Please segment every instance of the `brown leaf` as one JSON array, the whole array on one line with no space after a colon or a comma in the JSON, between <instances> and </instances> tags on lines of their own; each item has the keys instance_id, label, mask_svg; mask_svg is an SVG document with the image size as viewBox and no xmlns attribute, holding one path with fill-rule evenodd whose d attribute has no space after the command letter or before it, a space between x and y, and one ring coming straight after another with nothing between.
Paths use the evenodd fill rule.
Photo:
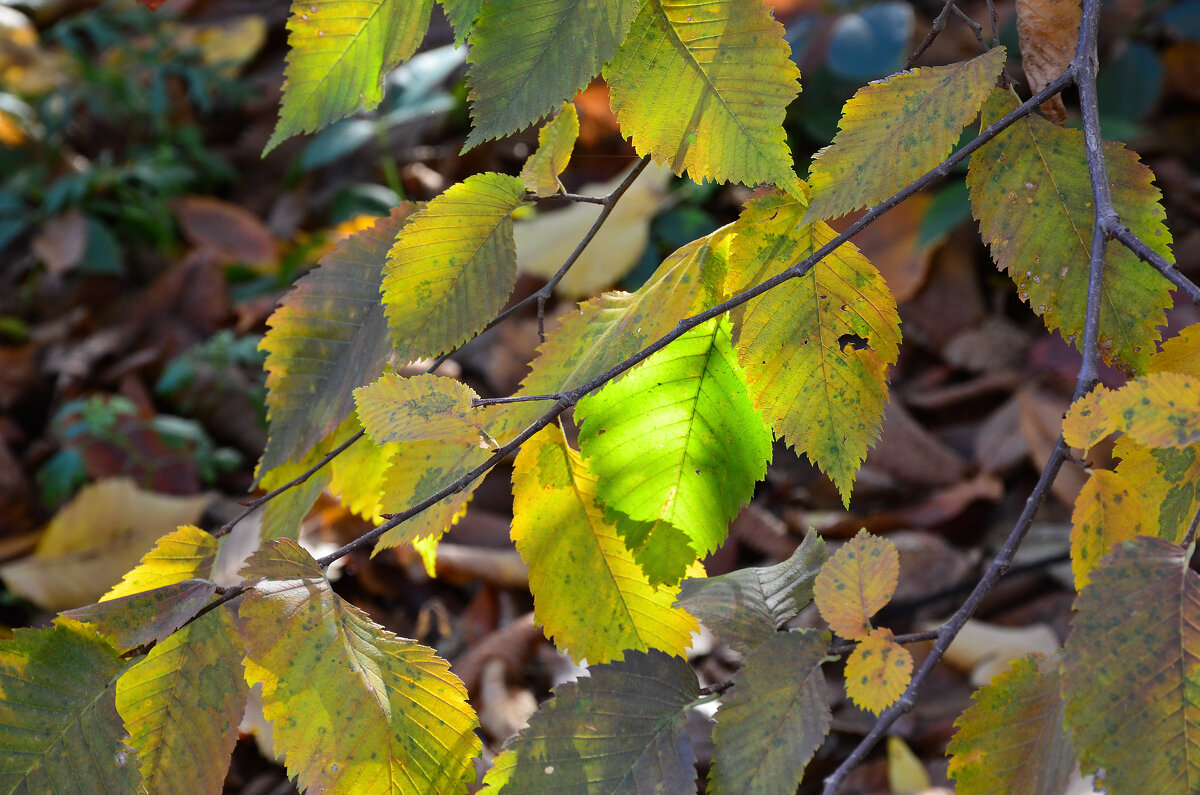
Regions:
<instances>
[{"instance_id":1,"label":"brown leaf","mask_svg":"<svg viewBox=\"0 0 1200 795\"><path fill-rule=\"evenodd\" d=\"M80 210L72 210L46 221L32 241L33 252L51 274L60 275L76 268L82 261L87 248L88 232L86 217Z\"/></svg>"},{"instance_id":2,"label":"brown leaf","mask_svg":"<svg viewBox=\"0 0 1200 795\"><path fill-rule=\"evenodd\" d=\"M1032 386L1027 386L1018 392L1020 411L1019 429L1029 447L1031 464L1039 471L1043 469L1058 439L1064 415L1070 403L1069 399ZM1074 463L1066 462L1051 487L1052 492L1067 505L1074 505L1075 500L1086 479L1083 469Z\"/></svg>"},{"instance_id":3,"label":"brown leaf","mask_svg":"<svg viewBox=\"0 0 1200 795\"><path fill-rule=\"evenodd\" d=\"M1081 19L1081 10L1077 0L1017 0L1017 27L1024 68L1031 92L1035 93L1059 76L1067 69L1075 53ZM1041 106L1043 113L1051 121L1062 126L1066 119L1066 112L1061 95L1056 95Z\"/></svg>"},{"instance_id":4,"label":"brown leaf","mask_svg":"<svg viewBox=\"0 0 1200 795\"><path fill-rule=\"evenodd\" d=\"M884 471L904 484L919 487L945 487L964 479L968 473L968 466L962 459L936 437L920 425L902 405L893 399L886 407L881 437L879 442L866 458L866 464Z\"/></svg>"},{"instance_id":5,"label":"brown leaf","mask_svg":"<svg viewBox=\"0 0 1200 795\"><path fill-rule=\"evenodd\" d=\"M277 246L274 236L260 219L238 206L212 197L191 196L176 200L173 207L184 235L195 246L213 254L225 264L240 263L251 265L274 265L278 256Z\"/></svg>"},{"instance_id":6,"label":"brown leaf","mask_svg":"<svg viewBox=\"0 0 1200 795\"><path fill-rule=\"evenodd\" d=\"M897 302L905 302L914 298L924 284L932 261L933 240L922 247L918 246L922 220L932 199L930 193L920 193L903 202L855 236L854 242L884 277ZM866 213L860 209L830 224L838 231L842 231Z\"/></svg>"}]
</instances>

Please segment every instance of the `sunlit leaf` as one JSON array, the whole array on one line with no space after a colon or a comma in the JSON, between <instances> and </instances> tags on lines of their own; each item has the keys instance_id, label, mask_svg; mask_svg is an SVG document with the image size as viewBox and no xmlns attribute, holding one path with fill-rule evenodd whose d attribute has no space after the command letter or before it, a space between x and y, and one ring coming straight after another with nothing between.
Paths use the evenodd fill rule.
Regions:
<instances>
[{"instance_id":1,"label":"sunlit leaf","mask_svg":"<svg viewBox=\"0 0 1200 795\"><path fill-rule=\"evenodd\" d=\"M1067 725L1086 774L1104 768L1103 785L1113 792L1195 793L1200 787L1200 575L1188 568L1189 551L1163 540L1140 537L1123 543L1091 573L1092 584L1077 596L1072 631L1064 646L1061 682Z\"/></svg>"},{"instance_id":2,"label":"sunlit leaf","mask_svg":"<svg viewBox=\"0 0 1200 795\"><path fill-rule=\"evenodd\" d=\"M686 170L693 180L735 181L752 184L771 182L793 191L798 185L782 124L786 107L798 94L799 71L790 59L783 28L759 0L646 0L615 58L603 71L611 91L611 104L624 133L630 137L637 152L669 167L679 176Z\"/></svg>"},{"instance_id":3,"label":"sunlit leaf","mask_svg":"<svg viewBox=\"0 0 1200 795\"><path fill-rule=\"evenodd\" d=\"M261 685L265 716L273 723L276 752L285 754L288 772L302 788L333 793L394 792L413 793L460 792L475 775L470 759L480 751L480 742L473 732L478 723L466 700L465 687L430 649L398 637L371 622L365 614L335 595L316 562L292 540L268 542L250 558L242 574L249 579L263 578L244 597L238 612L245 625L238 627L246 646L246 682Z\"/></svg>"},{"instance_id":4,"label":"sunlit leaf","mask_svg":"<svg viewBox=\"0 0 1200 795\"><path fill-rule=\"evenodd\" d=\"M139 564L124 575L121 581L113 587L101 598L102 602L178 583L191 579L203 579L211 577L218 550L218 541L212 535L194 526L184 525L161 537L152 549L143 556Z\"/></svg>"},{"instance_id":5,"label":"sunlit leaf","mask_svg":"<svg viewBox=\"0 0 1200 795\"><path fill-rule=\"evenodd\" d=\"M341 240L314 270L302 277L268 320L269 328L260 346L266 352L267 408L270 427L267 447L259 467L260 476L288 461L298 460L354 411L353 389L370 382L382 372L392 347L379 297L384 263L397 233L417 206L406 202L371 227Z\"/></svg>"},{"instance_id":6,"label":"sunlit leaf","mask_svg":"<svg viewBox=\"0 0 1200 795\"><path fill-rule=\"evenodd\" d=\"M520 176L527 189L541 196L553 195L562 189L558 177L565 169L570 160L574 145L579 133L579 119L574 104L568 102L539 130L537 150L529 156L522 168Z\"/></svg>"},{"instance_id":7,"label":"sunlit leaf","mask_svg":"<svg viewBox=\"0 0 1200 795\"><path fill-rule=\"evenodd\" d=\"M469 387L456 379L428 374L405 377L386 372L379 379L354 391L360 421L367 433L376 443L438 441L444 444L479 444L486 439L480 424L481 415L471 404L479 396Z\"/></svg>"},{"instance_id":8,"label":"sunlit leaf","mask_svg":"<svg viewBox=\"0 0 1200 795\"><path fill-rule=\"evenodd\" d=\"M871 633L870 618L889 601L896 588L899 571L899 556L894 544L881 537L870 535L864 529L836 551L822 568L815 581L814 598L822 616L834 632L846 639L864 639Z\"/></svg>"},{"instance_id":9,"label":"sunlit leaf","mask_svg":"<svg viewBox=\"0 0 1200 795\"><path fill-rule=\"evenodd\" d=\"M1004 47L998 47L971 60L945 66L923 67L876 81L858 90L844 107L839 132L831 144L815 154L809 177L810 197L809 220L840 217L853 210L873 205L897 192L948 157L965 126L972 121L994 85L1005 59Z\"/></svg>"},{"instance_id":10,"label":"sunlit leaf","mask_svg":"<svg viewBox=\"0 0 1200 795\"><path fill-rule=\"evenodd\" d=\"M796 791L807 763L822 743L832 724L820 666L825 660L830 638L828 632L808 630L774 634L748 654L741 670L734 676L734 688L722 698L713 737L714 749L708 784L710 793L755 793L759 795L792 795Z\"/></svg>"},{"instance_id":11,"label":"sunlit leaf","mask_svg":"<svg viewBox=\"0 0 1200 795\"><path fill-rule=\"evenodd\" d=\"M267 145L267 152L290 136L303 132L311 132L360 109L374 109L383 98L383 79L386 73L413 54L423 38L429 23L432 0L300 0L292 5L287 26L289 51L279 122Z\"/></svg>"},{"instance_id":12,"label":"sunlit leaf","mask_svg":"<svg viewBox=\"0 0 1200 795\"><path fill-rule=\"evenodd\" d=\"M1057 657L1045 658L1038 654L1014 660L1009 668L975 693L972 704L955 722L957 731L948 749L950 758L949 775L955 779L957 791L963 795L981 795L1000 792L1025 793L1029 795L1063 795L1076 759L1063 725L1063 713Z\"/></svg>"},{"instance_id":13,"label":"sunlit leaf","mask_svg":"<svg viewBox=\"0 0 1200 795\"><path fill-rule=\"evenodd\" d=\"M853 476L880 432L887 395L886 368L897 360L900 335L895 302L881 276L854 247L846 243L816 265L804 277L790 281L749 302L734 318L738 325L735 340L756 407L781 437L830 476L848 505ZM729 291L740 291L773 277L836 237L825 223L805 224L806 204L772 192L749 202L734 228L730 257Z\"/></svg>"},{"instance_id":14,"label":"sunlit leaf","mask_svg":"<svg viewBox=\"0 0 1200 795\"><path fill-rule=\"evenodd\" d=\"M825 560L825 542L816 532L810 532L788 560L774 566L744 568L717 577L684 580L681 584L678 605L697 617L734 649L746 653L777 633L777 629L812 601L813 585L819 571Z\"/></svg>"},{"instance_id":15,"label":"sunlit leaf","mask_svg":"<svg viewBox=\"0 0 1200 795\"><path fill-rule=\"evenodd\" d=\"M164 639L200 610L215 592L216 586L211 580L191 579L64 612L63 616L89 625L97 631L109 637L117 648L122 652Z\"/></svg>"},{"instance_id":16,"label":"sunlit leaf","mask_svg":"<svg viewBox=\"0 0 1200 795\"><path fill-rule=\"evenodd\" d=\"M242 675L242 643L227 612L218 608L165 639L131 667L116 683L116 707L131 736L129 742L137 751L141 773L148 792L222 793L232 750L238 738L238 726L245 707L247 688Z\"/></svg>"},{"instance_id":17,"label":"sunlit leaf","mask_svg":"<svg viewBox=\"0 0 1200 795\"><path fill-rule=\"evenodd\" d=\"M517 457L513 475L514 507L512 537L523 560L527 563L536 616L548 635L574 659L600 663L620 658L623 651L657 649L678 655L688 646L690 634L698 629L695 619L673 605L679 588L651 586L618 535L616 528L605 519L595 496L596 480L576 452L569 448L560 428L548 427L525 443Z\"/></svg>"},{"instance_id":18,"label":"sunlit leaf","mask_svg":"<svg viewBox=\"0 0 1200 795\"><path fill-rule=\"evenodd\" d=\"M77 792L82 790L116 794L137 792L140 780L135 753L122 742L127 733L114 705L116 680L126 665L114 649L96 634L77 625L62 624L37 630L17 629L12 640L0 641L0 791L22 793Z\"/></svg>"},{"instance_id":19,"label":"sunlit leaf","mask_svg":"<svg viewBox=\"0 0 1200 795\"><path fill-rule=\"evenodd\" d=\"M891 630L882 627L874 629L860 641L847 660L845 671L846 692L855 705L862 709L877 715L896 701L907 687L911 679L913 663L911 653L895 641Z\"/></svg>"},{"instance_id":20,"label":"sunlit leaf","mask_svg":"<svg viewBox=\"0 0 1200 795\"><path fill-rule=\"evenodd\" d=\"M637 0L493 0L483 3L471 36L468 81L473 126L465 148L521 130L547 115L587 85L616 51L637 9Z\"/></svg>"},{"instance_id":21,"label":"sunlit leaf","mask_svg":"<svg viewBox=\"0 0 1200 795\"><path fill-rule=\"evenodd\" d=\"M1122 476L1114 472L1098 469L1093 471L1077 498L1072 516L1071 547L1072 568L1076 589L1081 590L1089 584L1091 571L1116 543L1131 539L1138 535L1152 534L1142 527L1142 519L1154 516L1142 500L1136 488Z\"/></svg>"},{"instance_id":22,"label":"sunlit leaf","mask_svg":"<svg viewBox=\"0 0 1200 795\"><path fill-rule=\"evenodd\" d=\"M1081 10L1078 0L1016 0L1017 28L1022 59L1021 64L1027 78L1030 92L1036 93L1067 70L1076 51L1081 20ZM1042 110L1051 121L1060 125L1066 121L1066 111L1061 95L1056 95L1041 105Z\"/></svg>"},{"instance_id":23,"label":"sunlit leaf","mask_svg":"<svg viewBox=\"0 0 1200 795\"><path fill-rule=\"evenodd\" d=\"M534 715L528 728L509 743L496 768L486 776L487 792L539 792L551 790L566 792L682 792L694 789L695 759L685 723L686 707L700 695L695 674L684 660L653 650L647 653L629 652L624 661L589 667L589 675L555 689L555 697Z\"/></svg>"},{"instance_id":24,"label":"sunlit leaf","mask_svg":"<svg viewBox=\"0 0 1200 795\"><path fill-rule=\"evenodd\" d=\"M1081 351L1094 213L1082 131L1060 128L1034 115L1018 121L972 156L967 180L973 212L996 261L1016 282L1020 299L1028 303L1052 331L1057 331ZM1171 303L1169 282L1114 239L1107 243L1102 287L1098 338L1100 353L1106 362L1130 372L1144 369L1159 337L1158 327L1165 323L1164 311ZM1103 148L1114 205L1123 222L1158 254L1173 262L1160 192L1152 183L1153 175L1135 154L1117 143L1106 142ZM996 89L983 107L982 122L986 126L1018 105L1012 93Z\"/></svg>"},{"instance_id":25,"label":"sunlit leaf","mask_svg":"<svg viewBox=\"0 0 1200 795\"><path fill-rule=\"evenodd\" d=\"M576 419L582 421L578 444L597 480L597 496L620 530L623 518L639 522L665 522L685 534L690 545L676 551L671 560L637 558L653 581L675 583L696 556L711 553L725 540L729 522L752 495L755 482L764 475L771 450L771 438L754 409L732 347L729 321L714 319L690 331L638 366L624 379L584 398L577 406Z\"/></svg>"},{"instance_id":26,"label":"sunlit leaf","mask_svg":"<svg viewBox=\"0 0 1200 795\"><path fill-rule=\"evenodd\" d=\"M516 280L516 264L511 213L524 203L525 189L520 179L500 174L477 174L453 185L416 214L400 232L384 266L382 293L384 308L398 358L403 361L438 355L463 344L502 308Z\"/></svg>"}]
</instances>

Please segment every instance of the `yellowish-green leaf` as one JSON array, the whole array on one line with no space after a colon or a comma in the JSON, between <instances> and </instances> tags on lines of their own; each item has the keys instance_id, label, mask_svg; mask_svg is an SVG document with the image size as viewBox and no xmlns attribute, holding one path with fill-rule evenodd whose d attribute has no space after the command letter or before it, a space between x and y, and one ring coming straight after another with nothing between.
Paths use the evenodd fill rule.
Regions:
<instances>
[{"instance_id":1,"label":"yellowish-green leaf","mask_svg":"<svg viewBox=\"0 0 1200 795\"><path fill-rule=\"evenodd\" d=\"M860 708L877 715L896 702L911 680L913 661L911 654L907 649L895 642L892 631L882 627L871 630L858 644L847 660L845 671L845 681L847 696Z\"/></svg>"},{"instance_id":2,"label":"yellowish-green leaf","mask_svg":"<svg viewBox=\"0 0 1200 795\"><path fill-rule=\"evenodd\" d=\"M501 174L477 174L449 188L411 218L398 235L385 264L382 288L383 305L398 357L402 362L437 355L456 348L484 327L485 323L503 307L517 276L511 212L524 204L525 186L519 179Z\"/></svg>"},{"instance_id":3,"label":"yellowish-green leaf","mask_svg":"<svg viewBox=\"0 0 1200 795\"><path fill-rule=\"evenodd\" d=\"M822 616L834 631L843 638L858 640L866 638L872 630L869 620L891 597L897 585L899 570L899 556L894 544L881 537L870 535L863 529L834 553L818 574L814 588L814 598Z\"/></svg>"},{"instance_id":4,"label":"yellowish-green leaf","mask_svg":"<svg viewBox=\"0 0 1200 795\"><path fill-rule=\"evenodd\" d=\"M218 608L160 642L116 681L116 707L130 735L129 743L136 749L146 791L154 793L221 793L246 701L247 688L242 675L242 643L227 612Z\"/></svg>"},{"instance_id":5,"label":"yellowish-green leaf","mask_svg":"<svg viewBox=\"0 0 1200 795\"><path fill-rule=\"evenodd\" d=\"M263 506L260 537L263 541L285 537L297 539L306 516L330 482L330 473L327 467L315 473L302 483L277 496Z\"/></svg>"},{"instance_id":6,"label":"yellowish-green leaf","mask_svg":"<svg viewBox=\"0 0 1200 795\"><path fill-rule=\"evenodd\" d=\"M932 782L923 762L899 736L889 734L887 742L888 783L892 792L909 794L926 792L932 789Z\"/></svg>"},{"instance_id":7,"label":"yellowish-green leaf","mask_svg":"<svg viewBox=\"0 0 1200 795\"><path fill-rule=\"evenodd\" d=\"M539 132L537 150L529 156L522 168L520 176L527 189L542 197L552 195L563 189L558 178L569 163L574 145L579 133L579 121L577 112L573 102L564 104L555 116L543 125Z\"/></svg>"},{"instance_id":8,"label":"yellowish-green leaf","mask_svg":"<svg viewBox=\"0 0 1200 795\"><path fill-rule=\"evenodd\" d=\"M429 22L432 0L300 0L293 4L287 26L289 50L279 122L266 147L267 152L290 136L303 132L311 132L360 109L374 109L383 98L383 79L387 72L412 55L423 38Z\"/></svg>"},{"instance_id":9,"label":"yellowish-green leaf","mask_svg":"<svg viewBox=\"0 0 1200 795\"><path fill-rule=\"evenodd\" d=\"M406 378L393 373L386 373L373 383L355 390L354 394L360 422L367 433L376 443L438 441L447 444L486 444L486 436L480 424L481 413L471 404L479 396L470 387L453 378L426 374Z\"/></svg>"},{"instance_id":10,"label":"yellowish-green leaf","mask_svg":"<svg viewBox=\"0 0 1200 795\"><path fill-rule=\"evenodd\" d=\"M1151 357L1147 372L1173 372L1200 378L1200 322L1182 329L1177 336L1167 340L1163 343L1160 350Z\"/></svg>"},{"instance_id":11,"label":"yellowish-green leaf","mask_svg":"<svg viewBox=\"0 0 1200 795\"><path fill-rule=\"evenodd\" d=\"M858 90L843 108L839 132L831 144L815 154L809 177L810 199L809 220L840 217L854 210L876 204L912 182L946 158L959 139L962 129L976 117L978 110L988 96L1005 61L1005 48L997 47L971 60L943 66L923 67L878 80Z\"/></svg>"},{"instance_id":12,"label":"yellowish-green leaf","mask_svg":"<svg viewBox=\"0 0 1200 795\"><path fill-rule=\"evenodd\" d=\"M1023 793L1030 795L1060 795L1066 790L1070 774L1075 764L1075 756L1063 726L1063 707L1057 656L1045 659L1040 655L1031 655L1017 660L973 696L973 703L955 722L957 731L949 747L949 775L955 779L957 792L963 795L989 795L1000 792Z\"/></svg>"},{"instance_id":13,"label":"yellowish-green leaf","mask_svg":"<svg viewBox=\"0 0 1200 795\"><path fill-rule=\"evenodd\" d=\"M646 0L614 60L603 70L611 92L611 104L625 134L629 135L637 152L669 167L679 176L686 170L693 180L738 181L749 185L772 182L793 192L799 188L782 124L786 108L799 92L799 71L790 59L783 28L759 0Z\"/></svg>"},{"instance_id":14,"label":"yellowish-green leaf","mask_svg":"<svg viewBox=\"0 0 1200 795\"><path fill-rule=\"evenodd\" d=\"M17 629L12 639L0 642L0 791L11 793L99 792L115 795L138 792L140 780L136 755L122 740L127 734L114 704L117 678L126 666L114 648L89 629L67 623L37 630Z\"/></svg>"},{"instance_id":15,"label":"yellowish-green leaf","mask_svg":"<svg viewBox=\"0 0 1200 795\"><path fill-rule=\"evenodd\" d=\"M895 302L879 272L854 247L846 243L814 266L805 276L790 281L749 302L742 311L733 313L738 326L736 344L756 408L774 428L774 432L828 474L848 504L854 475L880 431L887 397L887 367L897 360L900 334ZM771 278L835 238L835 232L823 222L805 223L806 204L772 192L749 202L735 226L729 261L729 291L740 291Z\"/></svg>"},{"instance_id":16,"label":"yellowish-green leaf","mask_svg":"<svg viewBox=\"0 0 1200 795\"><path fill-rule=\"evenodd\" d=\"M161 537L175 528L197 522L208 500L206 496L178 497L143 491L126 479L111 479L87 485L51 521L43 533L32 556L0 567L0 575L10 590L49 609L67 609L95 602L148 552Z\"/></svg>"},{"instance_id":17,"label":"yellowish-green leaf","mask_svg":"<svg viewBox=\"0 0 1200 795\"><path fill-rule=\"evenodd\" d=\"M1126 436L1120 436L1114 447L1114 455L1121 459L1115 469L1116 474L1137 491L1139 503L1147 508L1141 519L1141 534L1155 536L1176 543L1181 543L1200 504L1200 444L1182 448L1151 449L1138 445Z\"/></svg>"},{"instance_id":18,"label":"yellowish-green leaf","mask_svg":"<svg viewBox=\"0 0 1200 795\"><path fill-rule=\"evenodd\" d=\"M287 771L303 789L333 793L393 792L410 793L461 792L475 774L470 759L480 751L480 741L472 732L478 725L460 681L449 672L448 664L427 648L388 632L335 594L315 561L294 542L285 539L267 543L251 557L242 573L249 579L264 578L247 593L238 612L244 623L239 628L246 646L245 670L248 684L261 684L265 716L273 722L276 753L286 754Z\"/></svg>"},{"instance_id":19,"label":"yellowish-green leaf","mask_svg":"<svg viewBox=\"0 0 1200 795\"><path fill-rule=\"evenodd\" d=\"M1200 575L1189 569L1190 551L1163 540L1141 537L1122 543L1091 572L1092 584L1077 596L1072 631L1064 646L1061 681L1066 724L1086 774L1104 768L1103 784L1111 792L1151 792L1166 795L1184 795L1200 791Z\"/></svg>"},{"instance_id":20,"label":"yellowish-green leaf","mask_svg":"<svg viewBox=\"0 0 1200 795\"><path fill-rule=\"evenodd\" d=\"M1071 446L1087 451L1102 439L1116 431L1116 426L1109 417L1106 402L1111 390L1099 383L1094 389L1073 403L1068 411L1063 423L1062 430L1064 440Z\"/></svg>"},{"instance_id":21,"label":"yellowish-green leaf","mask_svg":"<svg viewBox=\"0 0 1200 795\"><path fill-rule=\"evenodd\" d=\"M967 179L974 214L995 260L1016 282L1020 299L1028 303L1051 330L1059 333L1081 351L1094 213L1082 131L1061 128L1035 115L1019 120L972 156ZM1100 352L1105 361L1133 374L1144 369L1159 337L1158 327L1165 323L1164 309L1171 305L1170 283L1115 239L1107 242L1102 287L1098 339ZM1160 192L1152 183L1153 173L1120 143L1105 142L1103 149L1115 208L1124 223L1160 255L1173 262ZM1012 93L996 89L983 107L982 124L991 123L1018 105Z\"/></svg>"},{"instance_id":22,"label":"yellowish-green leaf","mask_svg":"<svg viewBox=\"0 0 1200 795\"><path fill-rule=\"evenodd\" d=\"M215 592L216 584L210 580L190 579L121 597L102 601L98 604L62 612L64 617L90 625L93 629L109 637L116 647L123 652L164 639L197 613Z\"/></svg>"},{"instance_id":23,"label":"yellowish-green leaf","mask_svg":"<svg viewBox=\"0 0 1200 795\"><path fill-rule=\"evenodd\" d=\"M161 537L135 568L124 575L121 582L114 586L101 598L102 602L194 579L211 578L218 551L218 542L211 534L190 525L184 525Z\"/></svg>"},{"instance_id":24,"label":"yellowish-green leaf","mask_svg":"<svg viewBox=\"0 0 1200 795\"><path fill-rule=\"evenodd\" d=\"M529 578L536 616L550 636L577 661L584 658L595 664L621 658L623 651L657 649L679 656L689 644L689 635L699 629L694 617L672 606L679 588L663 586L656 589L649 583L595 498L596 481L577 453L569 448L560 429L550 426L525 443L517 457L513 473L514 511L512 537L522 558L529 565Z\"/></svg>"},{"instance_id":25,"label":"yellowish-green leaf","mask_svg":"<svg viewBox=\"0 0 1200 795\"><path fill-rule=\"evenodd\" d=\"M1081 590L1089 584L1091 572L1103 557L1109 554L1114 544L1142 535L1154 535L1154 528L1143 528L1142 520L1156 516L1143 501L1136 487L1116 472L1098 469L1093 472L1077 497L1072 517L1071 544L1071 557L1076 589Z\"/></svg>"},{"instance_id":26,"label":"yellowish-green leaf","mask_svg":"<svg viewBox=\"0 0 1200 795\"><path fill-rule=\"evenodd\" d=\"M489 0L483 3L471 35L468 80L473 127L465 148L521 130L545 116L586 86L616 51L637 10L637 0Z\"/></svg>"},{"instance_id":27,"label":"yellowish-green leaf","mask_svg":"<svg viewBox=\"0 0 1200 795\"><path fill-rule=\"evenodd\" d=\"M1119 431L1129 435L1139 444L1157 448L1183 448L1200 442L1200 377L1168 372L1156 372L1133 380L1116 390L1109 390L1101 386L1072 406L1064 423L1064 437L1068 443L1085 449L1111 433Z\"/></svg>"},{"instance_id":28,"label":"yellowish-green leaf","mask_svg":"<svg viewBox=\"0 0 1200 795\"><path fill-rule=\"evenodd\" d=\"M380 299L383 266L397 234L417 205L406 202L370 227L341 240L317 268L300 279L268 320L269 328L259 348L267 352L265 367L267 371L269 438L259 469L265 485L266 473L290 461L299 461L354 410L352 391L376 378L382 371L393 348Z\"/></svg>"},{"instance_id":29,"label":"yellowish-green leaf","mask_svg":"<svg viewBox=\"0 0 1200 795\"><path fill-rule=\"evenodd\" d=\"M455 33L455 46L461 46L465 42L472 30L474 21L483 4L483 0L439 0L447 19L450 21Z\"/></svg>"}]
</instances>

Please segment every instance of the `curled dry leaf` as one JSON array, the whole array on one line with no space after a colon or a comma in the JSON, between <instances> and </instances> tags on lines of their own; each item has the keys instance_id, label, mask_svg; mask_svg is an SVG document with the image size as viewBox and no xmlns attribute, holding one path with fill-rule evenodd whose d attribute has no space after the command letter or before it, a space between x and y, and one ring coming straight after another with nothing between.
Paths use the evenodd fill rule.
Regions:
<instances>
[{"instance_id":1,"label":"curled dry leaf","mask_svg":"<svg viewBox=\"0 0 1200 795\"><path fill-rule=\"evenodd\" d=\"M1024 68L1032 92L1036 93L1066 70L1075 52L1081 18L1081 8L1076 0L1017 0L1017 27ZM1043 112L1049 120L1061 125L1066 121L1066 112L1061 95L1056 95L1041 106Z\"/></svg>"}]
</instances>

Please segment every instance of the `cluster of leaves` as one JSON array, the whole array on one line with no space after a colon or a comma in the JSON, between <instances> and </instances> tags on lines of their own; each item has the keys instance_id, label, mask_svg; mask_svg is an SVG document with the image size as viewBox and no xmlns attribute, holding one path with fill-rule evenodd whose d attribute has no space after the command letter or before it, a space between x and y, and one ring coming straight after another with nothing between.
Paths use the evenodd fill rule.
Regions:
<instances>
[{"instance_id":1,"label":"cluster of leaves","mask_svg":"<svg viewBox=\"0 0 1200 795\"><path fill-rule=\"evenodd\" d=\"M844 108L838 135L815 159L806 182L796 177L781 122L800 85L779 26L758 0L442 1L459 40L470 43L471 146L548 119L522 174L478 173L424 204L403 203L374 225L342 241L283 301L265 338L270 433L258 480L274 492L263 513L263 541L229 589L213 581L219 540L188 525L167 536L102 600L0 646L0 726L0 784L38 789L68 773L104 783L106 791L217 788L248 686L257 685L290 775L311 791L459 791L474 777L475 720L462 685L430 650L387 632L332 592L322 568L353 549L414 543L431 562L440 536L464 513L479 476L513 453L513 539L528 568L538 622L567 655L591 663L590 678L562 689L503 754L486 780L494 791L682 789L695 778L682 718L707 695L682 657L701 620L746 657L743 670L721 690L710 783L714 791L792 792L831 725L820 665L832 657L830 633L784 626L813 599L833 632L855 643L846 666L848 696L873 713L888 709L923 676L890 630L870 623L896 586L898 559L890 543L861 534L829 557L814 534L782 565L706 579L699 560L724 542L729 523L766 471L774 435L826 472L848 504L855 474L878 434L901 339L896 304L883 277L847 238L937 169L969 157L970 205L997 262L1051 332L1139 378L1120 390L1093 392L1072 410L1067 441L1084 446L1120 430L1122 465L1094 475L1077 506L1071 550L1081 588L1077 620L1061 660L1024 660L980 693L954 740L952 770L966 793L993 787L1051 792L1077 758L1118 790L1194 791L1200 757L1194 663L1200 649L1188 527L1200 489L1195 328L1155 352L1172 283L1115 239L1092 252L1095 177L1080 134L1038 117L998 84L1008 53L998 46L962 63L906 71L860 89ZM640 156L693 179L762 184L736 222L681 247L636 291L590 297L550 329L514 399L487 402L459 381L432 374L401 377L394 365L447 355L500 320L518 275L513 212L558 190L577 130L570 98L599 73L608 81L613 111ZM314 0L296 5L288 26L292 51L279 124L269 146L380 102L382 75L413 54L426 32L432 0ZM1150 171L1122 145L1104 144L1115 211L1158 263L1171 263L1170 238ZM316 561L295 542L300 520L324 488L378 527L346 547ZM871 204L878 208L840 236L825 221ZM964 128L980 115L983 135L947 161ZM1125 718L1154 743L1135 747L1121 739ZM578 450L555 419L574 407ZM1156 610L1129 640L1124 615ZM611 209L628 180L603 201Z\"/></svg>"}]
</instances>

